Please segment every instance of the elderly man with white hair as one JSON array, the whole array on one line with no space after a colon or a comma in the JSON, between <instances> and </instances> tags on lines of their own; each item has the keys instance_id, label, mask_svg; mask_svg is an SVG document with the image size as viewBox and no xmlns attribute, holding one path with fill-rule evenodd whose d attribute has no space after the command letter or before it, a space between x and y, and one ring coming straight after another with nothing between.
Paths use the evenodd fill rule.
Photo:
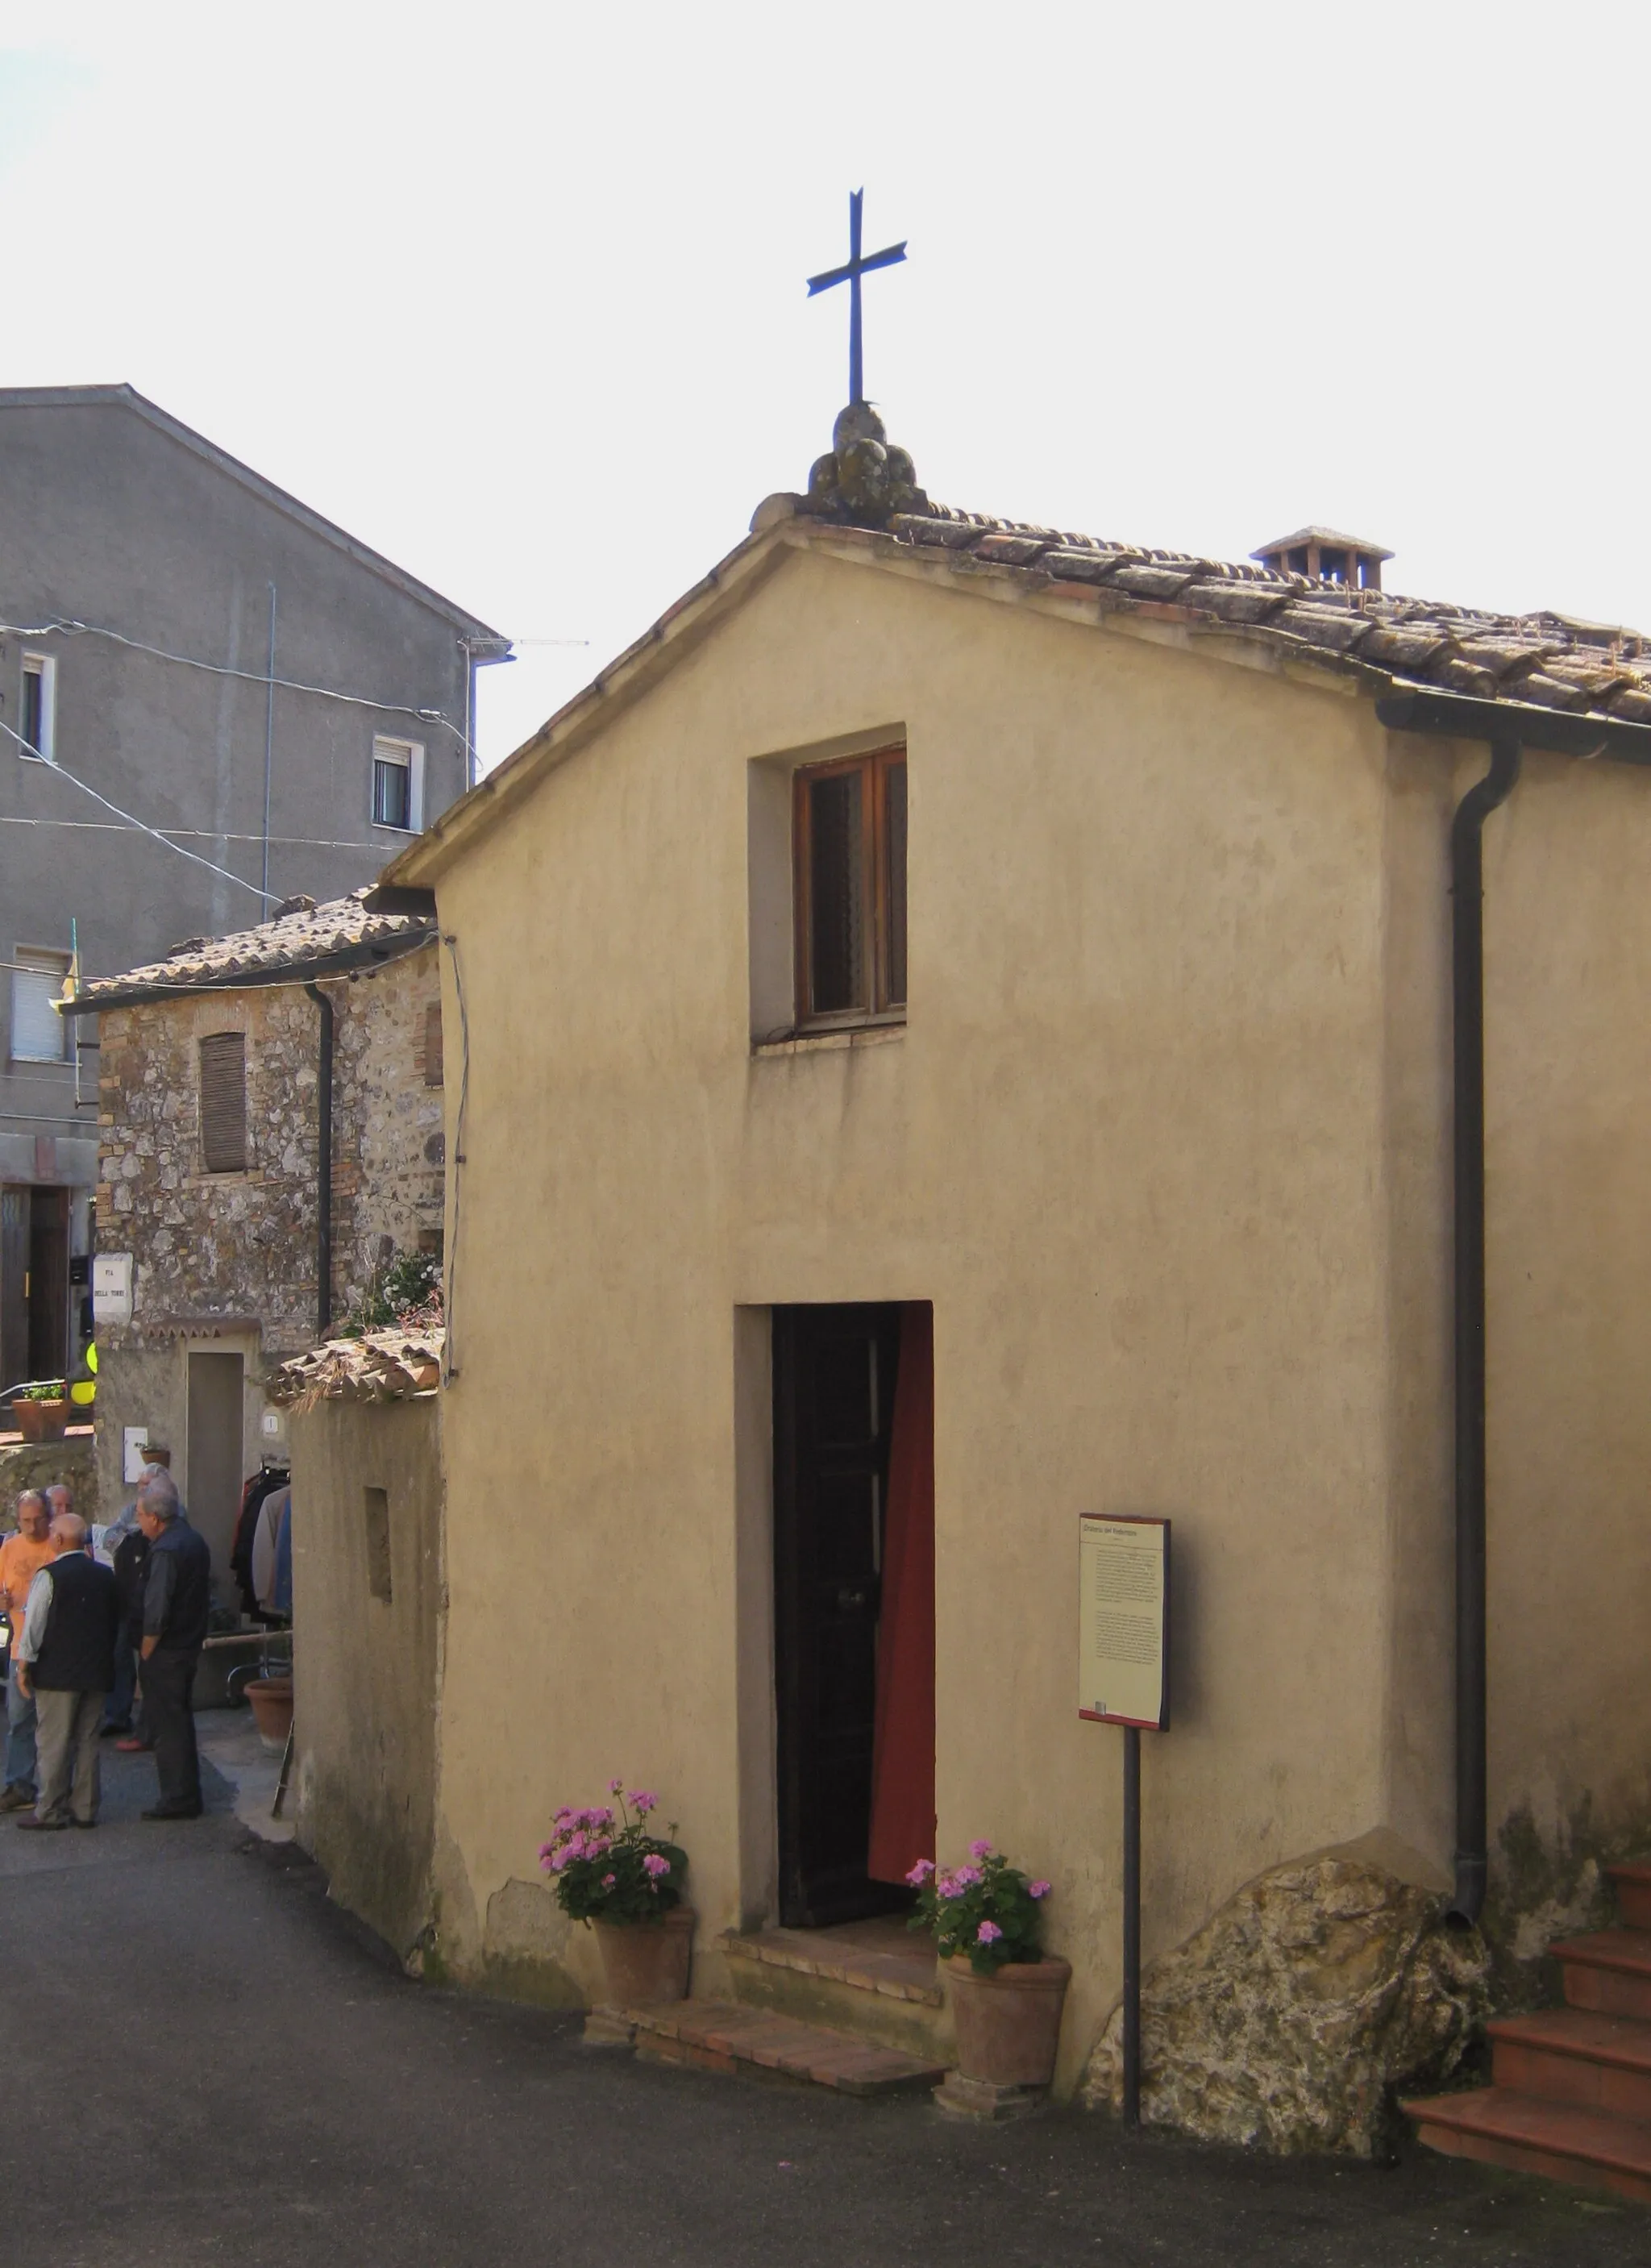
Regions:
<instances>
[{"instance_id":1,"label":"elderly man with white hair","mask_svg":"<svg viewBox=\"0 0 1651 2268\"><path fill-rule=\"evenodd\" d=\"M185 1518L171 1474L162 1471L141 1482L136 1500L138 1523L151 1547L144 1586L141 1667L145 1720L151 1733L159 1787L159 1801L143 1814L149 1821L198 1818L203 1808L192 1703L195 1675L209 1625L210 1598L210 1547Z\"/></svg>"},{"instance_id":2,"label":"elderly man with white hair","mask_svg":"<svg viewBox=\"0 0 1651 2268\"><path fill-rule=\"evenodd\" d=\"M95 1826L100 1796L99 1735L104 1705L113 1680L114 1645L119 1619L118 1589L112 1572L91 1556L86 1522L71 1512L60 1513L51 1521L50 1538L56 1557L33 1579L17 1651L18 1687L36 1704L39 1764L38 1793L34 1809L17 1821L18 1828L45 1830Z\"/></svg>"}]
</instances>

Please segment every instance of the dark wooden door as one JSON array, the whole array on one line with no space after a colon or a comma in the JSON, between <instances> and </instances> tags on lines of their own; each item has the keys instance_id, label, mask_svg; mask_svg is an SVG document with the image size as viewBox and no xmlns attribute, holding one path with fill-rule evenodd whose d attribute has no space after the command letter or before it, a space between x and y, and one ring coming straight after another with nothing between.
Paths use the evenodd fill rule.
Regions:
<instances>
[{"instance_id":1,"label":"dark wooden door","mask_svg":"<svg viewBox=\"0 0 1651 2268\"><path fill-rule=\"evenodd\" d=\"M30 1191L28 1320L29 1374L39 1381L65 1376L69 1331L69 1191L61 1188L37 1186Z\"/></svg>"},{"instance_id":2,"label":"dark wooden door","mask_svg":"<svg viewBox=\"0 0 1651 2268\"><path fill-rule=\"evenodd\" d=\"M29 1312L27 1285L30 1256L30 1189L20 1185L7 1185L0 1189L0 1389L27 1381L31 1376L29 1356Z\"/></svg>"},{"instance_id":3,"label":"dark wooden door","mask_svg":"<svg viewBox=\"0 0 1651 2268\"><path fill-rule=\"evenodd\" d=\"M819 1926L890 1910L910 1901L896 1888L869 1881L866 1870L870 1822L877 1631L886 1489L900 1322L897 1305L778 1307L774 1312L776 1619L781 1920L790 1926Z\"/></svg>"}]
</instances>

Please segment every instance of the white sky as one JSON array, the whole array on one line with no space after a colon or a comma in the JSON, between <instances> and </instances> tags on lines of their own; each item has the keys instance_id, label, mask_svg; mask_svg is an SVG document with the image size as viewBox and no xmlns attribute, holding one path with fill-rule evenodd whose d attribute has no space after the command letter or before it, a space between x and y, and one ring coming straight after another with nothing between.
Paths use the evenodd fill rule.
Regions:
<instances>
[{"instance_id":1,"label":"white sky","mask_svg":"<svg viewBox=\"0 0 1651 2268\"><path fill-rule=\"evenodd\" d=\"M483 678L483 758L496 762L738 540L767 491L802 486L846 392L846 294L807 301L803 279L845 255L847 190L865 185L868 249L906 236L910 261L867 283L867 387L938 500L1224 557L1316 519L1391 545L1389 586L1515 610L1541 605L1651 628L1651 521L1643 446L1647 13L1595 5L1117 4L407 4L0 5L0 223L9 251L0 384L126 381L517 639L588 638L588 651L539 646Z\"/></svg>"}]
</instances>

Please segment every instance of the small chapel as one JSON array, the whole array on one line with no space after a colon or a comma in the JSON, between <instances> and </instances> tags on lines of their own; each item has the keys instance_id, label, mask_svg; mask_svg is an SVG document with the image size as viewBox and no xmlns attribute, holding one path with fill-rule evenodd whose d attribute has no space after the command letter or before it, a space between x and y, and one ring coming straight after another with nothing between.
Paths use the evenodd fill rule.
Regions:
<instances>
[{"instance_id":1,"label":"small chapel","mask_svg":"<svg viewBox=\"0 0 1651 2268\"><path fill-rule=\"evenodd\" d=\"M1072 1963L1055 2093L1112 2100L1121 1970L1118 1735L1080 1715L1076 1675L1080 1516L1167 1515L1176 1539L1168 1728L1141 1736L1146 2115L1276 2147L1374 2148L1393 2094L1444 2080L1488 2011L1536 2006L1551 1941L1610 1919L1609 1867L1651 1842L1651 1702L1642 1668L1651 1556L1651 1064L1641 1022L1651 967L1651 643L1619 629L1406 597L1383 545L1310 526L1234 563L994 518L931 500L854 372L853 395L805 488L762 501L741 544L387 870L386 889L434 898L446 1005L447 1345L440 1409L443 1597L426 1940L449 1975L573 2006L599 1997L590 1934L556 1914L534 1860L553 1812L639 1775L689 1852L695 2003L751 2001L944 2055L945 1995L898 1965L915 1860L954 1861L982 1837L1048 1883L1048 1944ZM1363 2011L1345 2036L1279 2015L1340 1995Z\"/></svg>"}]
</instances>

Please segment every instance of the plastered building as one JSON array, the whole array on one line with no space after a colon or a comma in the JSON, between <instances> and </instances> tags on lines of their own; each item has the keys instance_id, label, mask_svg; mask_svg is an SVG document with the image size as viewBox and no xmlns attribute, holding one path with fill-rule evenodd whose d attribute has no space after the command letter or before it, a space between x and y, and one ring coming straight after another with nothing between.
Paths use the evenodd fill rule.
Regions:
<instances>
[{"instance_id":1,"label":"plastered building","mask_svg":"<svg viewBox=\"0 0 1651 2268\"><path fill-rule=\"evenodd\" d=\"M225 932L299 892L324 902L371 881L387 858L468 785L476 670L505 656L506 638L128 386L0 388L0 875L7 920L0 1021L0 1389L76 1368L94 1329L86 1279L99 1163L97 1019L66 1025L53 1010L77 953L80 974L94 980L160 959L181 936Z\"/></svg>"},{"instance_id":2,"label":"plastered building","mask_svg":"<svg viewBox=\"0 0 1651 2268\"><path fill-rule=\"evenodd\" d=\"M1598 1889L1597 1859L1651 1830L1651 1710L1641 1677L1651 1410L1645 1379L1651 1224L1640 1000L1651 960L1651 666L1638 639L1544 615L1508 620L1383 593L1377 551L1325 536L1236 568L941 510L851 423L805 496L770 498L745 544L387 872L438 903L450 1041L467 1002L462 1089L448 1076L446 1580L431 1913L447 1970L578 2000L601 1991L593 1943L556 1917L534 1856L556 1806L596 1800L615 1773L656 1787L691 1857L697 1995L739 1989L741 1940L897 1902L866 1867L887 1413L914 1310L932 1329L932 1690L898 1737L932 1744L935 1856L984 1836L1051 1884L1049 1942L1073 1965L1058 2085L1076 2086L1120 1988L1119 1737L1077 1711L1078 1516L1087 1511L1170 1515L1175 1538L1171 1729L1145 1737L1145 1946L1149 1963L1190 1940L1246 1884L1324 1850L1361 1852L1527 1958ZM498 1389L531 1351L534 1388L500 1424Z\"/></svg>"}]
</instances>

